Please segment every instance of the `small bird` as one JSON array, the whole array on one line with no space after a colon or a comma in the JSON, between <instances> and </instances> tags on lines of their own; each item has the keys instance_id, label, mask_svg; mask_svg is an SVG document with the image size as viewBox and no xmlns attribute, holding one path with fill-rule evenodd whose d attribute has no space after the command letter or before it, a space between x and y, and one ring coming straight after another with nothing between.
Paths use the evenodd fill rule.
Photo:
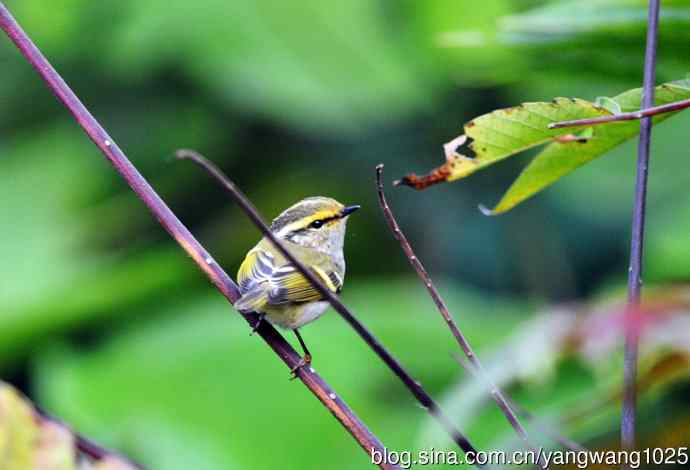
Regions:
<instances>
[{"instance_id":1,"label":"small bird","mask_svg":"<svg viewBox=\"0 0 690 470\"><path fill-rule=\"evenodd\" d=\"M293 377L300 367L310 363L312 358L299 332L299 328L321 316L330 305L302 274L280 252L265 236L257 245L248 252L238 271L237 279L242 296L234 306L243 313L255 312L260 314L260 319L254 329L258 328L259 324L264 318L273 324L286 329L293 330L304 352L304 356L298 365L292 369ZM359 209L358 205L346 206L331 198L318 196L304 199L285 210L271 222L270 230L297 259L307 267L334 293L339 293L342 289L346 267L343 250L347 219L350 214Z\"/></svg>"}]
</instances>

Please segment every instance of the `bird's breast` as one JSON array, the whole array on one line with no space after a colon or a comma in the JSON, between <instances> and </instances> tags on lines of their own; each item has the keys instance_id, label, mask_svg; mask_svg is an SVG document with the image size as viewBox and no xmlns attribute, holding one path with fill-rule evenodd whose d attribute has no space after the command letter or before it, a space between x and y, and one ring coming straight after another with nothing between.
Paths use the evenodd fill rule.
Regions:
<instances>
[{"instance_id":1,"label":"bird's breast","mask_svg":"<svg viewBox=\"0 0 690 470\"><path fill-rule=\"evenodd\" d=\"M282 306L279 308L272 308L266 312L266 318L273 324L285 329L293 330L299 328L323 315L329 306L329 302L325 301L312 302Z\"/></svg>"}]
</instances>

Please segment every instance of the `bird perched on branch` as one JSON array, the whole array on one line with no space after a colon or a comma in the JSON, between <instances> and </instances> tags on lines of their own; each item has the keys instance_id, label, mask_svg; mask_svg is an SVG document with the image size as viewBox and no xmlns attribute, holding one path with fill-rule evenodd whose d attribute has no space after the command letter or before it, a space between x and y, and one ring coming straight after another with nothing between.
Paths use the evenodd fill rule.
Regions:
<instances>
[{"instance_id":1,"label":"bird perched on branch","mask_svg":"<svg viewBox=\"0 0 690 470\"><path fill-rule=\"evenodd\" d=\"M320 317L327 309L329 304L304 276L281 253L265 236L246 256L238 271L237 280L242 296L234 306L242 312L255 312L273 324L286 329L293 330L304 352L304 356L292 372L311 362L311 356L299 332L300 327ZM333 199L319 196L306 198L287 209L274 219L270 227L271 231L297 259L313 272L322 283L335 293L339 293L343 286L345 271L345 262L343 250L347 219L359 206L346 206Z\"/></svg>"}]
</instances>

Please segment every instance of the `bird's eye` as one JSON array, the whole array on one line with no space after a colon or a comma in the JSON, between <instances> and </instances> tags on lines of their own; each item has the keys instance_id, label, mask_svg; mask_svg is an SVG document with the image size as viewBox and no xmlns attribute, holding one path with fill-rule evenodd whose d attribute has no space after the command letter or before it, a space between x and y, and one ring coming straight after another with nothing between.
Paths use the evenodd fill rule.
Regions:
<instances>
[{"instance_id":1,"label":"bird's eye","mask_svg":"<svg viewBox=\"0 0 690 470\"><path fill-rule=\"evenodd\" d=\"M314 220L310 225L311 228L313 228L317 229L322 227L324 223L323 220Z\"/></svg>"}]
</instances>

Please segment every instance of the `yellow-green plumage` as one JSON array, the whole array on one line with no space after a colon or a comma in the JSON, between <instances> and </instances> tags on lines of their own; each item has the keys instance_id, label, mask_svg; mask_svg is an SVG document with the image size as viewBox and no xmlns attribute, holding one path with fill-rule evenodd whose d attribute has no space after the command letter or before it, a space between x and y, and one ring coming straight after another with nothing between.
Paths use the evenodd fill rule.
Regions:
<instances>
[{"instance_id":1,"label":"yellow-green plumage","mask_svg":"<svg viewBox=\"0 0 690 470\"><path fill-rule=\"evenodd\" d=\"M268 239L264 238L249 252L239 269L237 279L242 296L235 305L240 311L264 313L270 322L286 329L296 329L322 315L328 307L321 295L297 269L289 263ZM315 197L303 200L286 210L273 221L271 230L293 254L317 275L322 282L334 292L341 291L345 273L343 250L344 237L347 217L357 206L347 208L333 199L322 197Z\"/></svg>"}]
</instances>

